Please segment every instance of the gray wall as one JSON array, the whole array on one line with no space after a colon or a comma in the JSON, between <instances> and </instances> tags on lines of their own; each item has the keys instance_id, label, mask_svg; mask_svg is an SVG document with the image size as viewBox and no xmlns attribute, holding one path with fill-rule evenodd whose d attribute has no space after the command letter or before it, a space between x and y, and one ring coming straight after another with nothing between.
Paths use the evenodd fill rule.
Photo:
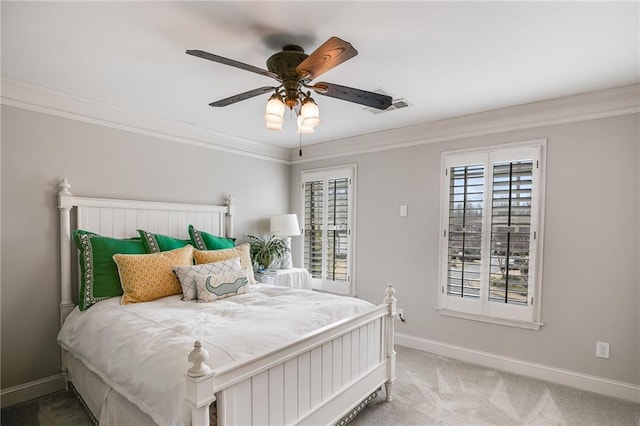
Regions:
<instances>
[{"instance_id":1,"label":"gray wall","mask_svg":"<svg viewBox=\"0 0 640 426\"><path fill-rule=\"evenodd\" d=\"M563 369L640 385L639 250L639 146L638 114L513 132L299 164L291 168L291 210L300 214L300 170L349 163L357 163L357 244L356 289L359 296L376 303L382 300L385 283L395 283L400 306L405 309L406 323L397 323L397 331L404 334ZM440 159L441 151L528 140L547 137L546 206L542 290L542 320L545 324L539 332L443 316L436 313L438 268ZM605 341L611 344L611 359L595 358L595 341ZM298 237L294 241L294 264L301 265L301 241ZM409 217L399 217L399 204L408 204Z\"/></svg>"},{"instance_id":2,"label":"gray wall","mask_svg":"<svg viewBox=\"0 0 640 426\"><path fill-rule=\"evenodd\" d=\"M363 298L379 303L386 282L394 282L408 322L396 325L399 333L640 385L639 249L640 165L638 115L540 128L288 166L3 106L1 144L2 268L1 277L2 389L59 374L59 349L57 345L59 289L58 224L55 195L59 178L68 178L76 195L219 204L231 192L237 205L236 236L266 230L266 219L275 213L299 212L300 170L354 162L358 165L357 248L357 293ZM548 141L542 320L545 324L540 331L531 331L440 316L435 312L438 247L440 152L446 150L511 142L547 137ZM595 358L595 340L611 343L611 360ZM294 264L301 265L300 238L294 238ZM409 217L399 217L399 204L409 205Z\"/></svg>"},{"instance_id":3,"label":"gray wall","mask_svg":"<svg viewBox=\"0 0 640 426\"><path fill-rule=\"evenodd\" d=\"M1 353L2 389L30 382L60 373L60 351L55 339L58 331L59 275L59 230L55 196L59 179L68 177L73 195L197 203L222 204L227 194L232 194L236 205L235 237L268 230L268 218L274 214L286 213L289 205L289 166L155 138L10 107L2 106L1 155L2 254L1 265Z\"/></svg>"}]
</instances>

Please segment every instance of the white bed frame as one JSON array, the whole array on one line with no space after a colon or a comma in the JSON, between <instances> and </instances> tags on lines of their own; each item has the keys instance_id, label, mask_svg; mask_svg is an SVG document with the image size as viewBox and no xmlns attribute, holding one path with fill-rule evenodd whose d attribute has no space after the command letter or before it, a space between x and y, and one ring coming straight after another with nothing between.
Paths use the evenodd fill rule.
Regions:
<instances>
[{"instance_id":1,"label":"white bed frame","mask_svg":"<svg viewBox=\"0 0 640 426\"><path fill-rule=\"evenodd\" d=\"M217 425L294 424L324 425L335 424L360 408L365 400L384 384L387 402L391 400L395 377L394 320L396 313L395 291L389 283L383 303L362 314L335 323L308 334L293 343L245 361L237 362L212 370L204 363L210 356L197 340L192 350L185 348L185 354L192 365L185 375L187 393L186 400L192 410L192 425L209 425L209 405L216 401ZM232 237L234 207L230 195L225 206L216 206L78 197L71 195L69 182L65 179L60 182L58 196L58 208L60 212L61 290L60 316L61 324L75 306L72 300L71 264L78 261L72 253L71 229L82 229L117 238L137 236L137 228L185 239L188 225L222 236ZM66 357L63 353L62 370L67 373ZM76 224L72 226L72 209L75 209Z\"/></svg>"}]
</instances>

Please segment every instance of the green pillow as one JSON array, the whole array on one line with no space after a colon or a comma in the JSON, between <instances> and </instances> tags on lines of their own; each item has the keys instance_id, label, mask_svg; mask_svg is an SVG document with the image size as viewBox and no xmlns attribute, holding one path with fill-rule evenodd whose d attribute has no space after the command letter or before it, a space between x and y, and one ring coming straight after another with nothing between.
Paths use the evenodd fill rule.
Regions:
<instances>
[{"instance_id":1,"label":"green pillow","mask_svg":"<svg viewBox=\"0 0 640 426\"><path fill-rule=\"evenodd\" d=\"M123 292L120 282L117 266L113 259L113 254L147 254L143 242L140 238L124 239L118 239L101 236L97 234L81 230L73 230L73 237L76 245L80 251L80 267L81 277L79 299L79 307L82 312L99 301L116 296L122 296Z\"/></svg>"},{"instance_id":2,"label":"green pillow","mask_svg":"<svg viewBox=\"0 0 640 426\"><path fill-rule=\"evenodd\" d=\"M191 241L195 248L199 250L215 250L231 248L235 247L235 239L221 237L202 231L197 230L191 225L189 225L188 230Z\"/></svg>"},{"instance_id":3,"label":"green pillow","mask_svg":"<svg viewBox=\"0 0 640 426\"><path fill-rule=\"evenodd\" d=\"M173 250L191 244L191 239L184 240L160 234L155 234L142 230L137 230L140 236L146 249L146 253L154 253Z\"/></svg>"}]
</instances>

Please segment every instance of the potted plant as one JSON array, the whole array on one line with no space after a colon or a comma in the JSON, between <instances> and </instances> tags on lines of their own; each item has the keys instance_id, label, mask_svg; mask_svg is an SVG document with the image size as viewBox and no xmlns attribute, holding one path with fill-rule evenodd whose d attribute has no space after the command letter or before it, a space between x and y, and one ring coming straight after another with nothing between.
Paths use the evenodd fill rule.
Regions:
<instances>
[{"instance_id":1,"label":"potted plant","mask_svg":"<svg viewBox=\"0 0 640 426\"><path fill-rule=\"evenodd\" d=\"M289 248L284 240L277 237L273 234L266 234L258 236L248 235L250 246L250 253L253 263L257 270L263 270L269 267L273 261L283 257L289 250Z\"/></svg>"}]
</instances>

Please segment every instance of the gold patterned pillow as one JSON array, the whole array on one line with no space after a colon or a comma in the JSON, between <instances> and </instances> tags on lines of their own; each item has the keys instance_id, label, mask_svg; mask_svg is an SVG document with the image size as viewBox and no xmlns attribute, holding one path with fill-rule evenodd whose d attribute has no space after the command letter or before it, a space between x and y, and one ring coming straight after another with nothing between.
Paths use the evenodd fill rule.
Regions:
<instances>
[{"instance_id":1,"label":"gold patterned pillow","mask_svg":"<svg viewBox=\"0 0 640 426\"><path fill-rule=\"evenodd\" d=\"M193 260L193 247L189 245L179 249L151 254L140 254L136 255L116 254L113 258L117 266L121 284L124 293L121 300L121 304L126 304L150 301L171 295L181 294L181 286L172 269L176 266L185 266L192 265Z\"/></svg>"},{"instance_id":2,"label":"gold patterned pillow","mask_svg":"<svg viewBox=\"0 0 640 426\"><path fill-rule=\"evenodd\" d=\"M250 254L250 247L249 243L244 243L233 248L214 250L202 250L194 249L193 256L196 264L200 264L217 262L234 258L235 257L240 257L241 268L246 272L249 284L256 284L254 276Z\"/></svg>"}]
</instances>

